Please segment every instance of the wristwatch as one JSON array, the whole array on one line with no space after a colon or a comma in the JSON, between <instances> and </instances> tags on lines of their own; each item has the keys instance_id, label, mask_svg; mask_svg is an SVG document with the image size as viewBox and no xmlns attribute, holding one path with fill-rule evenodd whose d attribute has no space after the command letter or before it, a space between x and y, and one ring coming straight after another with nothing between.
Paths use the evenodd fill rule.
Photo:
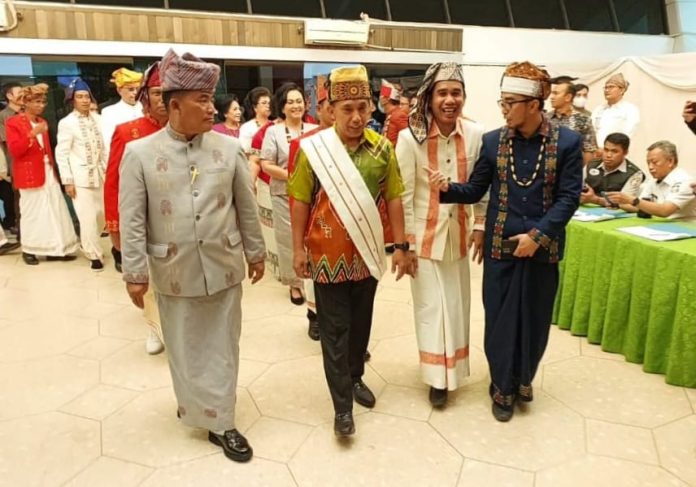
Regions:
<instances>
[{"instance_id":1,"label":"wristwatch","mask_svg":"<svg viewBox=\"0 0 696 487\"><path fill-rule=\"evenodd\" d=\"M409 251L410 247L410 245L408 241L401 243L395 243L394 246L395 249L401 250L405 252Z\"/></svg>"},{"instance_id":2,"label":"wristwatch","mask_svg":"<svg viewBox=\"0 0 696 487\"><path fill-rule=\"evenodd\" d=\"M631 205L634 207L638 207L639 204L641 200L639 200L641 199L637 197L632 201Z\"/></svg>"}]
</instances>

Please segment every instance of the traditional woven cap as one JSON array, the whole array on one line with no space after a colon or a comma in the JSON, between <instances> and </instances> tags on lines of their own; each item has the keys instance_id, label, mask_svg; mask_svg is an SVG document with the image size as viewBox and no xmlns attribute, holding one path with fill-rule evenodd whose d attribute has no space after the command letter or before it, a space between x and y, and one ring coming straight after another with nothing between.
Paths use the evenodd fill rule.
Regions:
<instances>
[{"instance_id":1,"label":"traditional woven cap","mask_svg":"<svg viewBox=\"0 0 696 487\"><path fill-rule=\"evenodd\" d=\"M176 91L199 91L214 92L220 76L220 67L215 64L206 62L188 52L179 57L173 49L170 49L161 60L159 68L163 91L167 92Z\"/></svg>"},{"instance_id":2,"label":"traditional woven cap","mask_svg":"<svg viewBox=\"0 0 696 487\"><path fill-rule=\"evenodd\" d=\"M115 84L117 88L121 88L129 84L140 84L144 74L130 70L124 67L122 67L112 72L112 77L111 82Z\"/></svg>"},{"instance_id":3,"label":"traditional woven cap","mask_svg":"<svg viewBox=\"0 0 696 487\"><path fill-rule=\"evenodd\" d=\"M159 62L155 62L154 64L150 65L144 74L141 83L137 96L137 100L147 107L149 104L148 88L161 87L161 80L159 72Z\"/></svg>"},{"instance_id":4,"label":"traditional woven cap","mask_svg":"<svg viewBox=\"0 0 696 487\"><path fill-rule=\"evenodd\" d=\"M28 102L32 101L37 98L46 97L50 86L44 83L40 83L32 86L27 86L22 88L22 98L23 102Z\"/></svg>"},{"instance_id":5,"label":"traditional woven cap","mask_svg":"<svg viewBox=\"0 0 696 487\"><path fill-rule=\"evenodd\" d=\"M506 69L501 82L501 92L517 94L537 98L546 99L550 94L550 77L547 71L538 67L530 62L526 61L519 63L511 63Z\"/></svg>"},{"instance_id":6,"label":"traditional woven cap","mask_svg":"<svg viewBox=\"0 0 696 487\"><path fill-rule=\"evenodd\" d=\"M371 92L366 68L361 65L356 66L342 67L333 69L330 74L329 101L331 102L362 99L371 99Z\"/></svg>"},{"instance_id":7,"label":"traditional woven cap","mask_svg":"<svg viewBox=\"0 0 696 487\"><path fill-rule=\"evenodd\" d=\"M397 88L397 87L388 81L384 79L381 80L380 96L394 101L400 101L401 92Z\"/></svg>"},{"instance_id":8,"label":"traditional woven cap","mask_svg":"<svg viewBox=\"0 0 696 487\"><path fill-rule=\"evenodd\" d=\"M617 86L623 90L627 90L630 84L624 77L622 73L617 73L612 76L606 81L605 85L612 84Z\"/></svg>"},{"instance_id":9,"label":"traditional woven cap","mask_svg":"<svg viewBox=\"0 0 696 487\"><path fill-rule=\"evenodd\" d=\"M328 80L326 75L317 75L314 80L315 84L316 102L318 104L329 98L329 92L327 88Z\"/></svg>"},{"instance_id":10,"label":"traditional woven cap","mask_svg":"<svg viewBox=\"0 0 696 487\"><path fill-rule=\"evenodd\" d=\"M453 62L446 62L444 63L436 63L430 66L426 72L421 85L416 96L417 100L416 104L411 110L409 116L409 127L414 137L418 143L422 143L427 137L430 123L429 102L432 90L436 83L442 81L457 81L465 85L462 67L458 64Z\"/></svg>"},{"instance_id":11,"label":"traditional woven cap","mask_svg":"<svg viewBox=\"0 0 696 487\"><path fill-rule=\"evenodd\" d=\"M80 91L87 91L92 99L94 99L94 97L89 86L86 82L79 77L58 77L58 82L64 87L65 93L65 101L73 100L75 92Z\"/></svg>"}]
</instances>

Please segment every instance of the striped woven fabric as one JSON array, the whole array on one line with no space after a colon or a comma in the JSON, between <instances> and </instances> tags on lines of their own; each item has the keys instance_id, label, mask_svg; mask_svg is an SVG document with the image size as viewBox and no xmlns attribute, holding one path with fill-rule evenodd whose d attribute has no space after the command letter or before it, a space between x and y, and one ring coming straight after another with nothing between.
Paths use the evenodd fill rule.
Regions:
<instances>
[{"instance_id":1,"label":"striped woven fabric","mask_svg":"<svg viewBox=\"0 0 696 487\"><path fill-rule=\"evenodd\" d=\"M220 74L220 67L212 63L208 63L189 53L178 56L174 50L170 48L160 62L160 75L162 82L162 87L165 92L185 90L206 91L213 92L217 84Z\"/></svg>"}]
</instances>

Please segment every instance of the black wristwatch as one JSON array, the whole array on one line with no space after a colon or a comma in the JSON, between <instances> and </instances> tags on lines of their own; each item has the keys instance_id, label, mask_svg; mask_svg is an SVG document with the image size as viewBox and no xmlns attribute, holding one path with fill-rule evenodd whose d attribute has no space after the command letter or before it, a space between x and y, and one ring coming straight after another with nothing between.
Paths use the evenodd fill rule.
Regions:
<instances>
[{"instance_id":1,"label":"black wristwatch","mask_svg":"<svg viewBox=\"0 0 696 487\"><path fill-rule=\"evenodd\" d=\"M634 207L638 207L639 204L641 200L639 200L641 199L637 197L632 201L631 205Z\"/></svg>"},{"instance_id":2,"label":"black wristwatch","mask_svg":"<svg viewBox=\"0 0 696 487\"><path fill-rule=\"evenodd\" d=\"M410 248L410 245L408 241L401 243L395 243L394 245L394 249L403 250L401 251L408 252Z\"/></svg>"}]
</instances>

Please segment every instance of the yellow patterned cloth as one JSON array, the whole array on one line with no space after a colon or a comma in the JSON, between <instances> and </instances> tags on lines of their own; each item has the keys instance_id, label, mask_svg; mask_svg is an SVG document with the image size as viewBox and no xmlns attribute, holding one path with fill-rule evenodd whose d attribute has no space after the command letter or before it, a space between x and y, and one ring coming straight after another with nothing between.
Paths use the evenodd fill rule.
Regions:
<instances>
[{"instance_id":1,"label":"yellow patterned cloth","mask_svg":"<svg viewBox=\"0 0 696 487\"><path fill-rule=\"evenodd\" d=\"M124 67L115 70L112 74L112 78L111 82L115 84L117 88L121 88L126 85L131 84L140 84L143 74L138 72L132 71Z\"/></svg>"}]
</instances>

